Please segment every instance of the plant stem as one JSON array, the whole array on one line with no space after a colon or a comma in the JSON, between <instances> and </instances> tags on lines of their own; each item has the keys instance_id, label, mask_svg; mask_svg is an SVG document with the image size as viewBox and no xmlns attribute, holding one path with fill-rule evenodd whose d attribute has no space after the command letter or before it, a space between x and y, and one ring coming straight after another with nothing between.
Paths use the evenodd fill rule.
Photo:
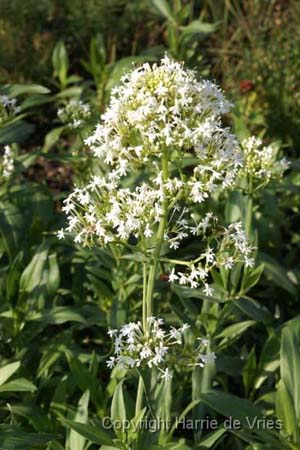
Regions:
<instances>
[{"instance_id":1,"label":"plant stem","mask_svg":"<svg viewBox=\"0 0 300 450\"><path fill-rule=\"evenodd\" d=\"M251 176L248 181L248 193L249 191L247 198L246 212L245 229L247 238L250 240L251 236L253 209L253 182Z\"/></svg>"},{"instance_id":2,"label":"plant stem","mask_svg":"<svg viewBox=\"0 0 300 450\"><path fill-rule=\"evenodd\" d=\"M135 415L137 415L142 408L143 400L144 387L144 383L141 375L139 375L139 381L138 385L136 401L135 408Z\"/></svg>"},{"instance_id":3,"label":"plant stem","mask_svg":"<svg viewBox=\"0 0 300 450\"><path fill-rule=\"evenodd\" d=\"M152 308L154 287L157 268L160 256L161 247L163 242L166 225L167 224L168 208L169 204L166 190L163 185L163 201L162 200L163 211L157 232L156 241L153 253L153 258L150 265L149 276L147 273L148 266L146 262L143 263L143 301L142 305L143 309L142 314L143 327L146 332L147 328L147 318L152 316L153 306ZM140 376L138 385L135 409L136 414L142 409L144 389L144 385L142 377ZM164 149L162 156L162 168L163 176L162 178L163 184L168 180L168 154L167 149Z\"/></svg>"},{"instance_id":4,"label":"plant stem","mask_svg":"<svg viewBox=\"0 0 300 450\"><path fill-rule=\"evenodd\" d=\"M153 258L151 263L147 285L146 301L147 317L151 317L153 314L153 297L155 280L157 269L158 264L160 256L161 247L163 242L165 230L167 222L168 210L168 198L166 190L164 186L168 179L168 153L166 147L162 153L162 171L163 193L163 199L162 203L163 211L159 225L156 238L156 242L153 254Z\"/></svg>"},{"instance_id":5,"label":"plant stem","mask_svg":"<svg viewBox=\"0 0 300 450\"><path fill-rule=\"evenodd\" d=\"M143 266L143 302L142 306L143 310L142 312L143 318L143 327L145 331L147 324L147 265L144 261Z\"/></svg>"},{"instance_id":6,"label":"plant stem","mask_svg":"<svg viewBox=\"0 0 300 450\"><path fill-rule=\"evenodd\" d=\"M208 361L203 368L195 367L193 374L192 381L192 389L193 391L192 395L194 401L200 399L201 394L206 393L212 388L214 378L216 374L216 367L214 361ZM199 404L194 410L193 414L195 420L199 419L203 419L207 414L207 406L200 400ZM194 436L195 442L198 443L201 439L203 431L202 429L195 431ZM202 312L208 312L208 306L207 301L202 310ZM207 349L207 354L211 353L211 347L209 342Z\"/></svg>"}]
</instances>

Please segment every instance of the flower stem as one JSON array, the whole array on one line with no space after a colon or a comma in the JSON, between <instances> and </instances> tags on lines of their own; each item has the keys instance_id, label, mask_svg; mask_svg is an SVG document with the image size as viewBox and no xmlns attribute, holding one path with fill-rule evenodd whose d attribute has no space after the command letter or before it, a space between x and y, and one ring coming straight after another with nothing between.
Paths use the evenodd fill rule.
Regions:
<instances>
[{"instance_id":1,"label":"flower stem","mask_svg":"<svg viewBox=\"0 0 300 450\"><path fill-rule=\"evenodd\" d=\"M165 230L167 222L168 212L168 199L165 187L163 186L163 193L162 191L163 199L162 204L163 210L157 233L155 248L154 246L153 258L150 265L149 274L147 274L148 265L145 261L143 264L143 308L142 317L144 330L147 330L147 318L152 316L153 306L153 296L156 273L160 255L161 247L163 242ZM137 393L135 409L136 414L142 409L144 389L144 385L142 377L140 375ZM167 149L164 149L162 156L163 185L164 185L168 178L168 156Z\"/></svg>"},{"instance_id":2,"label":"flower stem","mask_svg":"<svg viewBox=\"0 0 300 450\"><path fill-rule=\"evenodd\" d=\"M138 385L136 401L135 408L135 415L137 415L140 411L142 408L143 402L144 384L143 380L141 375L139 375L139 381Z\"/></svg>"},{"instance_id":3,"label":"flower stem","mask_svg":"<svg viewBox=\"0 0 300 450\"><path fill-rule=\"evenodd\" d=\"M163 210L157 233L155 246L153 254L153 258L151 263L147 285L146 301L147 309L147 317L151 317L153 314L153 298L155 279L159 260L160 256L161 247L164 239L165 230L167 222L168 210L168 198L165 186L164 185L167 182L169 173L168 172L168 152L166 148L162 151L162 181L163 185L162 189L162 197L163 195L162 206Z\"/></svg>"},{"instance_id":4,"label":"flower stem","mask_svg":"<svg viewBox=\"0 0 300 450\"><path fill-rule=\"evenodd\" d=\"M147 265L144 261L143 266L143 303L142 305L143 309L142 313L143 317L142 316L143 323L143 327L145 331L147 324Z\"/></svg>"},{"instance_id":5,"label":"flower stem","mask_svg":"<svg viewBox=\"0 0 300 450\"><path fill-rule=\"evenodd\" d=\"M248 180L248 193L246 206L245 221L245 229L246 235L249 240L251 239L252 231L253 208L253 182L251 176L250 176Z\"/></svg>"}]
</instances>

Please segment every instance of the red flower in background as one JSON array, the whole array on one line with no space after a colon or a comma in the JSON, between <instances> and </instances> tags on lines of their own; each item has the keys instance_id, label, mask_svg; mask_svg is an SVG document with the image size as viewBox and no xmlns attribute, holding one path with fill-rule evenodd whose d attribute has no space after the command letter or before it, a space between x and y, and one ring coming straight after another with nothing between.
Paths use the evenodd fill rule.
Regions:
<instances>
[{"instance_id":1,"label":"red flower in background","mask_svg":"<svg viewBox=\"0 0 300 450\"><path fill-rule=\"evenodd\" d=\"M241 93L245 93L253 90L254 89L254 85L251 80L241 80L239 86L240 84L240 89Z\"/></svg>"},{"instance_id":2,"label":"red flower in background","mask_svg":"<svg viewBox=\"0 0 300 450\"><path fill-rule=\"evenodd\" d=\"M162 281L166 282L164 281L169 281L169 275L165 274L161 274L159 278L161 282Z\"/></svg>"}]
</instances>

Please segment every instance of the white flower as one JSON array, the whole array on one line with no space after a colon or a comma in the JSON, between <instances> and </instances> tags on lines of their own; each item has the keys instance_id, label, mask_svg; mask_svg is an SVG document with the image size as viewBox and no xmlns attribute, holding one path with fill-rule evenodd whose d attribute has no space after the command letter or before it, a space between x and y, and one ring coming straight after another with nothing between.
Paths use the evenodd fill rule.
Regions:
<instances>
[{"instance_id":1,"label":"white flower","mask_svg":"<svg viewBox=\"0 0 300 450\"><path fill-rule=\"evenodd\" d=\"M118 333L118 329L109 329L107 333L109 336L111 338L115 337Z\"/></svg>"},{"instance_id":2,"label":"white flower","mask_svg":"<svg viewBox=\"0 0 300 450\"><path fill-rule=\"evenodd\" d=\"M191 203L204 203L200 210L207 211L208 200L216 191L233 186L243 163L243 154L235 136L222 123L221 115L232 107L225 99L219 88L213 83L198 79L196 73L186 69L184 65L165 57L160 64L145 64L123 77L119 86L113 89L109 105L92 135L85 141L90 147L96 158L100 158L102 175L92 175L88 184L76 188L65 201L63 209L69 217L66 230L74 234L76 242L85 246L129 243L148 255L156 239L149 239L156 235L160 223L164 224L161 250L167 247L175 252L191 235L200 236L199 254L192 261L184 261L178 272L170 266L169 281L191 288L204 287L205 295L212 295L212 289L207 282L211 270L225 267L229 269L237 262L244 262L247 267L252 264L251 255L253 251L240 224L233 224L223 230L211 210L199 216L188 217ZM82 103L73 102L68 109L89 112ZM182 168L192 155L195 162L193 168L187 172ZM131 185L127 177L128 173L136 174L136 183ZM253 152L260 143L249 141L248 147ZM267 150L265 160L271 156L273 151Z\"/></svg>"},{"instance_id":3,"label":"white flower","mask_svg":"<svg viewBox=\"0 0 300 450\"><path fill-rule=\"evenodd\" d=\"M213 362L216 358L216 356L214 352L211 352L211 353L204 355L206 354L199 354L198 356L200 360L201 360L203 364L205 364L209 362Z\"/></svg>"},{"instance_id":4,"label":"white flower","mask_svg":"<svg viewBox=\"0 0 300 450\"><path fill-rule=\"evenodd\" d=\"M83 126L88 120L91 116L91 110L89 105L80 101L82 100L71 99L67 105L63 108L59 108L57 114L61 122L68 124L72 128L79 128Z\"/></svg>"},{"instance_id":5,"label":"white flower","mask_svg":"<svg viewBox=\"0 0 300 450\"><path fill-rule=\"evenodd\" d=\"M232 269L232 268L234 264L234 258L231 256L230 256L226 258L224 263L224 267L227 269Z\"/></svg>"},{"instance_id":6,"label":"white flower","mask_svg":"<svg viewBox=\"0 0 300 450\"><path fill-rule=\"evenodd\" d=\"M195 72L185 69L184 65L173 61L166 57L159 64L145 64L123 77L120 85L112 91L111 101L107 110L91 136L85 140L95 155L112 168L104 178L93 175L89 183L81 189L75 189L65 203L64 210L69 216L68 230L77 234L76 241L86 245L97 243L103 245L109 242L125 242L132 237L139 239L151 237L163 213L163 192L166 191L172 198L178 196L187 202L205 202L215 189L233 185L236 171L240 164L240 148L234 136L221 123L220 115L229 110L230 106L217 86L205 80L198 80ZM161 168L159 162L163 147L167 149L172 164L171 152L177 152L179 158L183 157L194 148L197 161L195 169L190 179L184 182L178 174L170 172L168 179L163 181ZM68 112L72 124L80 125L89 113L89 107L80 101L72 101L59 113L61 117ZM179 217L174 235L166 239L172 249L176 250L191 231L186 228L186 222ZM143 170L145 166L152 170L145 172L146 177L142 184L130 189L123 186L123 178L129 172ZM204 234L210 224L208 214L198 226ZM85 214L90 205L95 206L93 213ZM196 286L197 281L190 279L191 285ZM101 223L101 228L96 228L95 223ZM75 224L74 217L78 219Z\"/></svg>"},{"instance_id":7,"label":"white flower","mask_svg":"<svg viewBox=\"0 0 300 450\"><path fill-rule=\"evenodd\" d=\"M108 368L112 369L115 366L116 362L116 358L114 357L110 357L108 361L106 362L108 367Z\"/></svg>"},{"instance_id":8,"label":"white flower","mask_svg":"<svg viewBox=\"0 0 300 450\"><path fill-rule=\"evenodd\" d=\"M210 342L210 340L206 338L198 338L198 339L204 347L208 347L208 346Z\"/></svg>"},{"instance_id":9,"label":"white flower","mask_svg":"<svg viewBox=\"0 0 300 450\"><path fill-rule=\"evenodd\" d=\"M187 329L191 328L189 327L191 326L186 323L184 323L182 327L180 329L183 334Z\"/></svg>"},{"instance_id":10,"label":"white flower","mask_svg":"<svg viewBox=\"0 0 300 450\"><path fill-rule=\"evenodd\" d=\"M173 268L170 273L169 276L169 280L168 280L169 282L173 282L177 280L178 280L178 277L175 273L175 269Z\"/></svg>"},{"instance_id":11,"label":"white flower","mask_svg":"<svg viewBox=\"0 0 300 450\"><path fill-rule=\"evenodd\" d=\"M203 288L205 295L210 296L214 295L213 294L213 289L206 283L205 282L204 289Z\"/></svg>"},{"instance_id":12,"label":"white flower","mask_svg":"<svg viewBox=\"0 0 300 450\"><path fill-rule=\"evenodd\" d=\"M14 170L14 156L12 148L8 145L7 144L4 148L3 154L1 158L0 165L0 181L5 181L9 179L12 175Z\"/></svg>"},{"instance_id":13,"label":"white flower","mask_svg":"<svg viewBox=\"0 0 300 450\"><path fill-rule=\"evenodd\" d=\"M145 237L151 237L153 235L153 231L151 229L149 224L147 222L146 227L144 233Z\"/></svg>"},{"instance_id":14,"label":"white flower","mask_svg":"<svg viewBox=\"0 0 300 450\"><path fill-rule=\"evenodd\" d=\"M17 104L17 99L15 98L11 98L11 100L8 96L4 95L0 95L0 124L2 124L8 121L9 121L20 112L20 108Z\"/></svg>"},{"instance_id":15,"label":"white flower","mask_svg":"<svg viewBox=\"0 0 300 450\"><path fill-rule=\"evenodd\" d=\"M60 229L57 233L58 240L59 239L64 239L65 237L64 229Z\"/></svg>"},{"instance_id":16,"label":"white flower","mask_svg":"<svg viewBox=\"0 0 300 450\"><path fill-rule=\"evenodd\" d=\"M182 343L182 331L180 329L176 329L173 327L171 327L170 331L170 335L172 338L173 339L180 344Z\"/></svg>"},{"instance_id":17,"label":"white flower","mask_svg":"<svg viewBox=\"0 0 300 450\"><path fill-rule=\"evenodd\" d=\"M152 357L152 351L148 345L146 345L148 344L144 345L140 353L140 355L141 359L145 359L150 357L151 355Z\"/></svg>"},{"instance_id":18,"label":"white flower","mask_svg":"<svg viewBox=\"0 0 300 450\"><path fill-rule=\"evenodd\" d=\"M254 258L249 258L246 254L244 257L245 266L248 267L252 268L254 265Z\"/></svg>"},{"instance_id":19,"label":"white flower","mask_svg":"<svg viewBox=\"0 0 300 450\"><path fill-rule=\"evenodd\" d=\"M161 378L162 379L166 380L167 381L171 379L172 379L172 375L169 369L167 367L165 370L161 370L162 373Z\"/></svg>"},{"instance_id":20,"label":"white flower","mask_svg":"<svg viewBox=\"0 0 300 450\"><path fill-rule=\"evenodd\" d=\"M244 155L244 164L240 170L240 174L251 176L254 180L265 183L269 182L272 179L278 179L282 178L284 172L288 169L290 164L285 158L277 159L278 149L275 145L263 146L262 140L253 136L241 142Z\"/></svg>"}]
</instances>

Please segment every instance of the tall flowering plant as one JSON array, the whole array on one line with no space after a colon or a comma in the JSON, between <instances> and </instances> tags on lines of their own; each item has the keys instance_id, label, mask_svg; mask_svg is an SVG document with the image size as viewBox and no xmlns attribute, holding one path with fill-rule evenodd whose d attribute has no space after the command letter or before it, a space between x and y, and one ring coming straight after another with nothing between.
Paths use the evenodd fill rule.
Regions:
<instances>
[{"instance_id":1,"label":"tall flowering plant","mask_svg":"<svg viewBox=\"0 0 300 450\"><path fill-rule=\"evenodd\" d=\"M94 133L85 141L100 163L87 185L76 187L65 201L64 208L68 222L65 230L58 232L61 239L66 232L73 234L75 242L84 246L124 246L139 254L143 272L142 312L140 321L126 324L119 330L109 330L114 346L114 354L108 361L108 367L157 369L165 380L171 377L170 364L181 360L185 366L203 367L215 358L208 341L202 335L194 346L189 345L185 337L188 332L188 324L183 324L181 328L165 329L163 319L153 317L160 310L155 302L155 284L162 266L169 282L202 290L203 296L208 298L213 295L212 272L232 269L236 262L250 268L254 265L253 249L240 222L222 226L210 207L212 198L219 192L233 187L240 176L263 177L260 161L269 172L273 165L259 155L261 142L249 141L240 146L236 137L222 122L222 115L228 112L231 106L215 83L198 79L195 72L185 69L184 65L171 60L166 56L159 65L145 64L123 77L119 86L112 91L110 103ZM198 242L189 257L181 255L181 247L191 238ZM129 178L136 173L136 182L132 188ZM276 173L283 168L283 164L276 166ZM251 153L256 153L255 165ZM141 398L139 394L138 404L141 408Z\"/></svg>"}]
</instances>

